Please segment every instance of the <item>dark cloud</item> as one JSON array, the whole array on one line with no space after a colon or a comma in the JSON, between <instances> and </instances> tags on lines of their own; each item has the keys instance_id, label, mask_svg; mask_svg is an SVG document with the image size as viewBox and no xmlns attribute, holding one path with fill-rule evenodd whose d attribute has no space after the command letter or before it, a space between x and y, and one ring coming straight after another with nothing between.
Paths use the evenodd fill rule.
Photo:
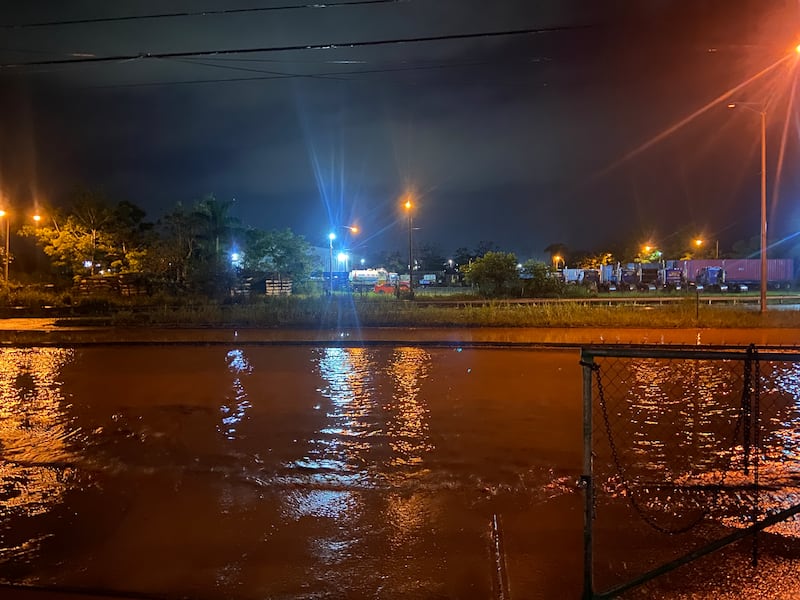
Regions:
<instances>
[{"instance_id":1,"label":"dark cloud","mask_svg":"<svg viewBox=\"0 0 800 600\"><path fill-rule=\"evenodd\" d=\"M2 68L0 178L6 198L20 204L42 198L56 203L76 182L100 188L144 206L152 220L181 201L187 204L207 193L236 200L236 211L245 222L263 228L290 227L312 240L323 239L329 227L359 221L370 249L392 249L404 245L404 220L397 200L409 185L418 192L418 239L438 244L447 251L488 239L527 258L556 241L587 248L647 235L669 236L689 226L732 239L756 233L757 120L710 110L650 149L622 160L629 152L780 57L794 41L797 8L792 2L564 1L415 0L372 6L5 29L2 64L69 58L313 44L564 26L580 29L529 35L332 49L174 59L136 59L110 63ZM13 24L232 7L212 2L41 2L0 9L0 23ZM775 99L770 109L771 170L774 175L791 74L786 70L761 80L747 93ZM786 173L775 210L775 236L798 226L789 205L797 184ZM794 157L797 135L791 125L787 154ZM269 7L269 2L243 2L240 7Z\"/></svg>"}]
</instances>

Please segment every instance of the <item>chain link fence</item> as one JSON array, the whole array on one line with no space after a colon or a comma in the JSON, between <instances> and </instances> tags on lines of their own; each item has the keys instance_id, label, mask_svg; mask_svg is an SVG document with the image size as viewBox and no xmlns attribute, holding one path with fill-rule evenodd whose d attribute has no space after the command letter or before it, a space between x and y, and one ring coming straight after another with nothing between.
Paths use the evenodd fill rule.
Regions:
<instances>
[{"instance_id":1,"label":"chain link fence","mask_svg":"<svg viewBox=\"0 0 800 600\"><path fill-rule=\"evenodd\" d=\"M800 353L776 348L713 348L654 346L584 347L581 360L584 380L584 411L585 561L584 598L609 598L745 536L752 538L752 561L758 561L758 531L800 538L800 425Z\"/></svg>"}]
</instances>

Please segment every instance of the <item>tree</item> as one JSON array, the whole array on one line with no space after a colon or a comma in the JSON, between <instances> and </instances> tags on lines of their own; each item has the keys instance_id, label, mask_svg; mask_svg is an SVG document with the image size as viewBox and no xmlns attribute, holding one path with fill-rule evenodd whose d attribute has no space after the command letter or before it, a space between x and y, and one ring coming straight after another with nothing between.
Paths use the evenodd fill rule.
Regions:
<instances>
[{"instance_id":1,"label":"tree","mask_svg":"<svg viewBox=\"0 0 800 600\"><path fill-rule=\"evenodd\" d=\"M496 297L509 294L515 288L519 289L519 276L516 257L513 253L505 253L488 251L483 256L476 259L468 267L466 271L466 278L469 283L475 284L482 295L489 297Z\"/></svg>"},{"instance_id":2,"label":"tree","mask_svg":"<svg viewBox=\"0 0 800 600\"><path fill-rule=\"evenodd\" d=\"M602 252L598 254L590 255L585 256L580 262L578 266L582 269L597 269L601 267L615 262L614 255L610 252Z\"/></svg>"},{"instance_id":3,"label":"tree","mask_svg":"<svg viewBox=\"0 0 800 600\"><path fill-rule=\"evenodd\" d=\"M240 231L241 227L238 220L229 214L233 201L219 201L211 193L195 204L188 222L192 225L193 241L193 250L186 274L190 286L207 294L218 295L227 293L235 283L235 272L231 261L227 259L232 250L234 235Z\"/></svg>"},{"instance_id":4,"label":"tree","mask_svg":"<svg viewBox=\"0 0 800 600\"><path fill-rule=\"evenodd\" d=\"M426 272L438 272L443 270L446 260L439 245L433 244L423 243L416 249L415 256L415 260L419 265L419 270Z\"/></svg>"},{"instance_id":5,"label":"tree","mask_svg":"<svg viewBox=\"0 0 800 600\"><path fill-rule=\"evenodd\" d=\"M223 201L217 200L213 194L209 194L195 205L194 212L201 225L201 229L198 236L207 256L212 256L217 269L224 263L223 256L230 248L233 233L240 228L239 220L229 214L230 210L233 205L233 200Z\"/></svg>"},{"instance_id":6,"label":"tree","mask_svg":"<svg viewBox=\"0 0 800 600\"><path fill-rule=\"evenodd\" d=\"M65 213L55 210L48 211L49 218L38 226L25 228L22 234L34 236L45 253L51 258L53 265L62 269L68 276L87 272L92 275L98 272L138 272L142 270L146 253L146 232L152 227L144 221L144 211L132 203L124 201L112 206L105 194L85 189L79 189L71 196L71 208Z\"/></svg>"},{"instance_id":7,"label":"tree","mask_svg":"<svg viewBox=\"0 0 800 600\"><path fill-rule=\"evenodd\" d=\"M460 247L455 250L454 255L455 266L463 267L469 265L477 256L466 247Z\"/></svg>"},{"instance_id":8,"label":"tree","mask_svg":"<svg viewBox=\"0 0 800 600\"><path fill-rule=\"evenodd\" d=\"M564 283L556 274L554 268L540 261L528 260L523 265L521 271L523 278L523 293L536 297L560 296L564 290Z\"/></svg>"},{"instance_id":9,"label":"tree","mask_svg":"<svg viewBox=\"0 0 800 600\"><path fill-rule=\"evenodd\" d=\"M377 259L376 264L381 265L390 272L399 273L406 269L408 260L407 253L404 255L398 250L396 250L391 252L385 251L380 252Z\"/></svg>"},{"instance_id":10,"label":"tree","mask_svg":"<svg viewBox=\"0 0 800 600\"><path fill-rule=\"evenodd\" d=\"M544 248L544 252L547 252L550 256L551 263L555 261L555 257L559 257L563 260L563 264L566 266L568 260L570 255L569 249L567 245L559 242L560 243L553 243Z\"/></svg>"},{"instance_id":11,"label":"tree","mask_svg":"<svg viewBox=\"0 0 800 600\"><path fill-rule=\"evenodd\" d=\"M454 253L454 258L455 264L460 268L467 266L478 258L482 257L488 252L492 252L499 251L499 247L494 242L488 241L480 241L475 249L471 250L466 247L458 247Z\"/></svg>"},{"instance_id":12,"label":"tree","mask_svg":"<svg viewBox=\"0 0 800 600\"><path fill-rule=\"evenodd\" d=\"M311 251L311 247L303 237L294 234L289 228L283 230L266 232L254 229L250 229L245 232L245 241L243 267L245 271L258 276L269 275L281 280L287 278L299 283L306 280L314 267L314 257Z\"/></svg>"},{"instance_id":13,"label":"tree","mask_svg":"<svg viewBox=\"0 0 800 600\"><path fill-rule=\"evenodd\" d=\"M192 211L188 210L179 202L174 210L164 215L156 224L156 237L147 261L147 270L151 273L161 276L167 281L181 287L186 285L189 274L198 252L200 232L203 226L199 217Z\"/></svg>"}]
</instances>

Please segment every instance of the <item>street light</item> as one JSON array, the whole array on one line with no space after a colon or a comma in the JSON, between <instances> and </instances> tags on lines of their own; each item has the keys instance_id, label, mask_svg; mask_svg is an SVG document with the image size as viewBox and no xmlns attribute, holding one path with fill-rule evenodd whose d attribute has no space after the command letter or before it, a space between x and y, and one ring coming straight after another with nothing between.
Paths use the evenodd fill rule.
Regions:
<instances>
[{"instance_id":1,"label":"street light","mask_svg":"<svg viewBox=\"0 0 800 600\"><path fill-rule=\"evenodd\" d=\"M558 266L559 262L563 262L565 268L565 260L559 255L554 255L553 258L554 265L556 270L558 270Z\"/></svg>"},{"instance_id":2,"label":"street light","mask_svg":"<svg viewBox=\"0 0 800 600\"><path fill-rule=\"evenodd\" d=\"M329 243L329 291L332 292L333 288L333 242L336 238L336 234L333 232L328 233ZM357 234L360 230L359 227L354 225L350 226L344 226L340 225L339 228L346 229L353 234ZM340 262L343 259L339 258Z\"/></svg>"},{"instance_id":3,"label":"street light","mask_svg":"<svg viewBox=\"0 0 800 600\"><path fill-rule=\"evenodd\" d=\"M10 215L4 210L0 210L0 218L4 218L6 226L5 229L5 244L4 267L4 283L7 288L9 284L9 256L10 248L9 250L10 242Z\"/></svg>"},{"instance_id":4,"label":"street light","mask_svg":"<svg viewBox=\"0 0 800 600\"><path fill-rule=\"evenodd\" d=\"M698 238L694 240L694 244L698 249L699 251L700 247L706 242L702 239ZM720 241L716 240L715 245L715 259L719 259L719 242Z\"/></svg>"},{"instance_id":5,"label":"street light","mask_svg":"<svg viewBox=\"0 0 800 600\"><path fill-rule=\"evenodd\" d=\"M348 272L348 264L349 256L348 254L344 252L340 252L337 257L337 267L338 267L342 264L340 263L344 263L344 270Z\"/></svg>"},{"instance_id":6,"label":"street light","mask_svg":"<svg viewBox=\"0 0 800 600\"><path fill-rule=\"evenodd\" d=\"M760 312L765 314L767 307L766 295L767 287L767 230L766 207L766 110L764 105L756 103L740 103L732 102L727 105L730 110L740 106L760 115L761 133L761 192L760 209L761 213L760 220L760 264L761 268L760 285Z\"/></svg>"},{"instance_id":7,"label":"street light","mask_svg":"<svg viewBox=\"0 0 800 600\"><path fill-rule=\"evenodd\" d=\"M330 294L333 290L333 281L332 276L333 270L333 241L336 237L335 233L332 232L328 234L329 242L330 253L329 258L329 286L328 288Z\"/></svg>"},{"instance_id":8,"label":"street light","mask_svg":"<svg viewBox=\"0 0 800 600\"><path fill-rule=\"evenodd\" d=\"M413 265L412 224L412 204L409 196L404 204L404 207L407 213L408 219L408 239L409 271L409 295L413 297Z\"/></svg>"}]
</instances>

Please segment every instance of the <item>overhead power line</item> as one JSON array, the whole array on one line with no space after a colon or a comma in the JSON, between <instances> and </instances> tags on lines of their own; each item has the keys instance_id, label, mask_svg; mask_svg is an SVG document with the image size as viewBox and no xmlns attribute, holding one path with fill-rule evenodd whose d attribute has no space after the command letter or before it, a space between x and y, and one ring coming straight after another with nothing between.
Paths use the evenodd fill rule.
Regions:
<instances>
[{"instance_id":1,"label":"overhead power line","mask_svg":"<svg viewBox=\"0 0 800 600\"><path fill-rule=\"evenodd\" d=\"M252 82L282 79L300 79L304 78L324 80L353 81L352 75L372 75L388 73L475 68L485 66L496 65L495 61L472 61L446 64L416 65L412 66L349 70L326 73L314 73L306 74L251 70L245 69L246 71L267 73L263 76L215 78L126 83L89 86L94 89L107 89L174 86L205 84ZM237 70L227 66L191 61L177 61L186 64L197 65ZM521 59L513 62L520 64L533 64L539 60Z\"/></svg>"},{"instance_id":2,"label":"overhead power line","mask_svg":"<svg viewBox=\"0 0 800 600\"><path fill-rule=\"evenodd\" d=\"M164 19L169 18L219 16L247 13L283 11L306 9L318 9L355 6L381 4L392 4L408 2L412 0L345 0L341 2L329 3L323 2L276 6L193 11L176 12L138 15L127 15L112 17L103 17L67 20L0 25L1 29L23 29L84 24L88 24L131 21L149 19Z\"/></svg>"},{"instance_id":3,"label":"overhead power line","mask_svg":"<svg viewBox=\"0 0 800 600\"><path fill-rule=\"evenodd\" d=\"M169 59L240 54L266 53L311 50L329 50L343 48L352 48L430 42L531 35L551 33L584 29L588 27L583 25L563 26L541 28L534 28L488 32L466 33L432 36L424 36L408 38L398 38L362 41L354 41L319 44L309 44L247 48L134 54L99 57L93 56L86 56L64 59L0 64L0 68L16 68L36 66L48 66L74 64L120 62L141 59Z\"/></svg>"}]
</instances>

